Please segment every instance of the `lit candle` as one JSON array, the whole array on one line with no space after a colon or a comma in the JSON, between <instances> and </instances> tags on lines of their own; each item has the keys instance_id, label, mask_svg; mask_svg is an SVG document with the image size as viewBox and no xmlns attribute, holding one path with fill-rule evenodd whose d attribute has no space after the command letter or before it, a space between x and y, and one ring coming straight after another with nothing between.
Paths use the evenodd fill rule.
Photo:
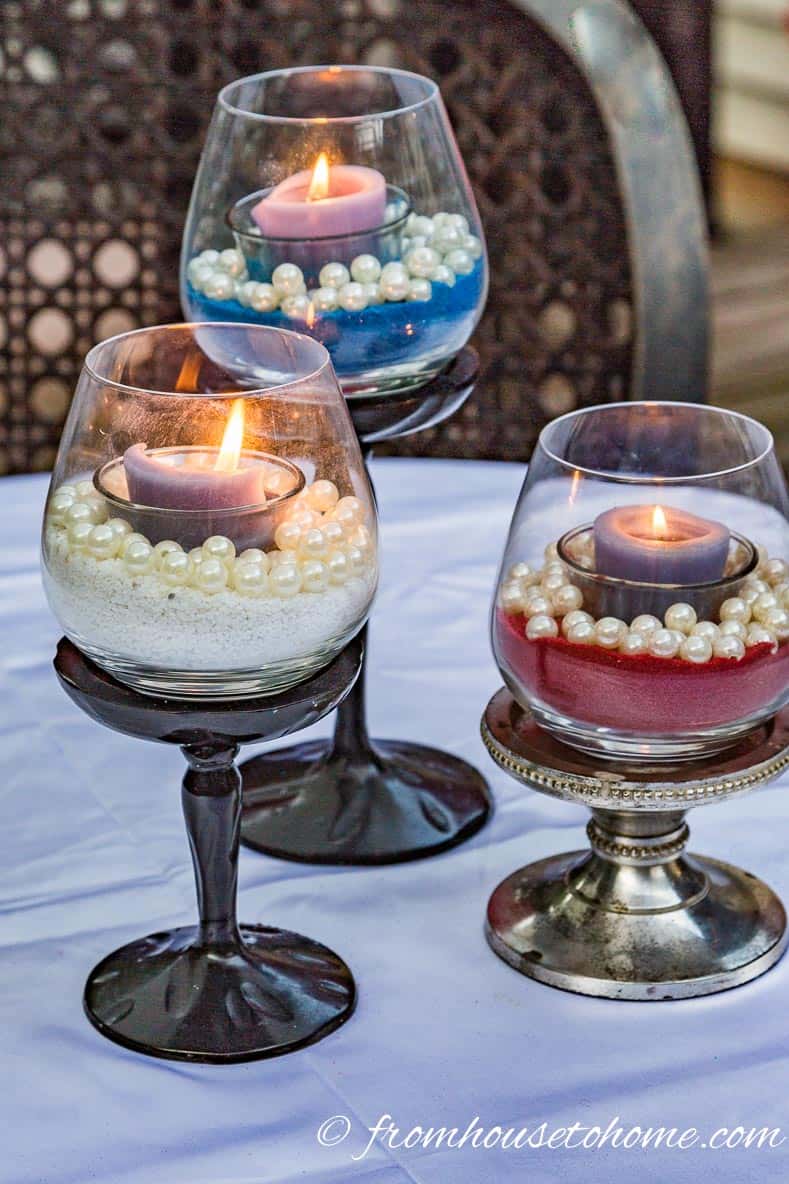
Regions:
<instances>
[{"instance_id":1,"label":"lit candle","mask_svg":"<svg viewBox=\"0 0 789 1184\"><path fill-rule=\"evenodd\" d=\"M635 505L612 509L600 515L594 522L595 567L599 574L634 582L688 586L716 581L723 576L728 555L730 535L728 529L721 524L672 507Z\"/></svg>"},{"instance_id":2,"label":"lit candle","mask_svg":"<svg viewBox=\"0 0 789 1184\"><path fill-rule=\"evenodd\" d=\"M381 173L368 167L349 165L330 165L326 154L321 152L313 169L297 172L273 188L250 212L264 237L301 240L358 234L381 227L384 223L387 196L385 179Z\"/></svg>"},{"instance_id":3,"label":"lit candle","mask_svg":"<svg viewBox=\"0 0 789 1184\"><path fill-rule=\"evenodd\" d=\"M304 477L294 465L267 454L243 449L244 419L244 399L235 399L220 446L176 446L149 450L143 442L126 449L122 464L112 462L99 473L99 488L120 500L131 503L134 508L126 511L138 529L154 542L170 537L185 545L197 545L213 534L224 534L242 546L261 546L270 542L286 508L283 500L303 487Z\"/></svg>"}]
</instances>

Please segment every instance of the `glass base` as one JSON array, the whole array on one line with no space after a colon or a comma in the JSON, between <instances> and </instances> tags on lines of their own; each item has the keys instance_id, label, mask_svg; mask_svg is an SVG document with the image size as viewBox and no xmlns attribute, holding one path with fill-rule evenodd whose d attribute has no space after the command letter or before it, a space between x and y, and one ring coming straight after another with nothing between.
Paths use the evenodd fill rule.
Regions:
<instances>
[{"instance_id":1,"label":"glass base","mask_svg":"<svg viewBox=\"0 0 789 1184\"><path fill-rule=\"evenodd\" d=\"M429 857L466 841L484 825L493 809L485 779L474 768L451 754L409 742L376 740L351 754L338 753L329 741L310 742L258 755L242 764L243 804L241 831L243 845L277 857L301 862L336 865L384 865Z\"/></svg>"},{"instance_id":2,"label":"glass base","mask_svg":"<svg viewBox=\"0 0 789 1184\"><path fill-rule=\"evenodd\" d=\"M531 699L529 708L537 723L562 743L588 754L612 760L666 762L699 759L715 755L735 745L756 728L775 715L775 706L756 715L729 724L677 734L647 734L641 735L577 721Z\"/></svg>"},{"instance_id":3,"label":"glass base","mask_svg":"<svg viewBox=\"0 0 789 1184\"><path fill-rule=\"evenodd\" d=\"M290 932L262 926L243 926L233 942L215 942L195 926L155 934L128 944L105 958L88 977L83 1001L88 1018L103 1035L135 1051L168 1059L205 1062L239 1062L278 1056L313 1043L343 1024L352 1015L357 997L351 971L338 955L319 943Z\"/></svg>"}]
</instances>

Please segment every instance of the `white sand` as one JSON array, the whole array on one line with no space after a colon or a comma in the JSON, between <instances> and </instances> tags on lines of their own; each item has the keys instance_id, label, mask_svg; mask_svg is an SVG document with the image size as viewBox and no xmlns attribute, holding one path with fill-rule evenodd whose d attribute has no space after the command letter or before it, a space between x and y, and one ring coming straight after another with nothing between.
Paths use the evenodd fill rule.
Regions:
<instances>
[{"instance_id":1,"label":"white sand","mask_svg":"<svg viewBox=\"0 0 789 1184\"><path fill-rule=\"evenodd\" d=\"M44 570L44 586L52 609L68 636L83 648L150 667L188 671L251 671L274 664L295 662L334 651L354 633L366 615L376 585L377 573L374 562L367 573L318 593L302 592L288 598L243 596L230 589L211 596L192 587L170 587L155 574L131 577L120 559L97 560L85 552L70 549L64 529L50 525L46 528L47 560Z\"/></svg>"}]
</instances>

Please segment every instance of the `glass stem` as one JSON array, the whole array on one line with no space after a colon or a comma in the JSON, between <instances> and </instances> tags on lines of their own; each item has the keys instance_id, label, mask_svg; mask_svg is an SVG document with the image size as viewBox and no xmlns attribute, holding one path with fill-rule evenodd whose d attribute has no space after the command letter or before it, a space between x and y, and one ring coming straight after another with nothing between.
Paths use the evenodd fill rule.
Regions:
<instances>
[{"instance_id":1,"label":"glass stem","mask_svg":"<svg viewBox=\"0 0 789 1184\"><path fill-rule=\"evenodd\" d=\"M224 743L184 745L182 749L189 766L182 781L182 805L194 867L199 915L199 944L205 946L236 945L240 939L237 926L236 905L241 804L241 778L235 762L239 749L238 744Z\"/></svg>"}]
</instances>

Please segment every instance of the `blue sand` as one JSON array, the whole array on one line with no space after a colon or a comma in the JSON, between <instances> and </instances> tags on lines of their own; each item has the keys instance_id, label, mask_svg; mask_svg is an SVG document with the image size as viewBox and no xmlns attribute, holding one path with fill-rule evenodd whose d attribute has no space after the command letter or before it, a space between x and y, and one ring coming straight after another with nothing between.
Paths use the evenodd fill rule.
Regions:
<instances>
[{"instance_id":1,"label":"blue sand","mask_svg":"<svg viewBox=\"0 0 789 1184\"><path fill-rule=\"evenodd\" d=\"M481 259L469 275L457 277L453 287L440 283L432 284L432 298L428 301L400 302L371 306L360 312L336 311L318 314L313 329L307 330L303 322L279 312L259 313L236 302L212 300L188 285L188 314L193 320L259 323L275 327L307 332L327 346L337 375L354 375L374 368L412 363L425 358L441 358L455 352L470 338L483 297L485 278Z\"/></svg>"}]
</instances>

